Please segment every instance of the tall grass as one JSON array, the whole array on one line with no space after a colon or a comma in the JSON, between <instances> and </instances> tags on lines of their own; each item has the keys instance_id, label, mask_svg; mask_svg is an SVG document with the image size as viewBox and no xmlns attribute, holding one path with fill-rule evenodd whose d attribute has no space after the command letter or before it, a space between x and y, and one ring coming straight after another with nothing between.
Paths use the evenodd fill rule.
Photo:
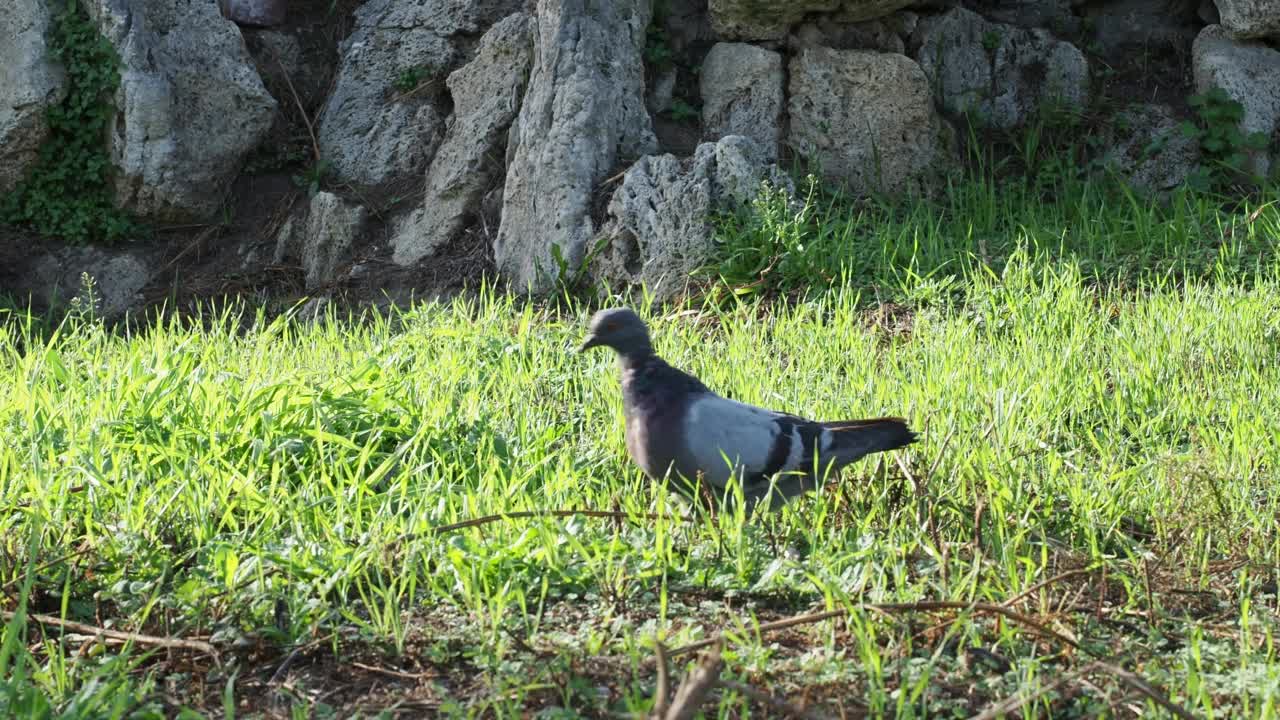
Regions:
<instances>
[{"instance_id":1,"label":"tall grass","mask_svg":"<svg viewBox=\"0 0 1280 720\"><path fill-rule=\"evenodd\" d=\"M956 619L883 617L860 604L934 599L1001 603L1068 569L1081 573L1035 591L1016 607L1078 640L1083 651L1139 670L1180 705L1236 717L1275 717L1280 678L1274 650L1280 445L1280 276L1273 252L1280 214L1266 203L1229 214L1202 198L1176 198L1167 209L1082 194L1072 206L1017 201L980 187L957 188L943 210L762 203L759 223L726 230L725 286L791 288L818 271L834 279L825 293L788 306L739 293L737 302L643 310L661 353L730 397L826 419L902 413L924 436L913 448L858 467L775 517L641 520L680 512L675 499L642 478L626 459L615 367L605 355L575 355L586 313L553 312L489 290L393 313L305 322L230 309L114 333L82 313L47 331L15 313L0 332L0 533L7 608L164 635L206 637L226 652L220 663L81 641L17 614L3 632L4 712L119 717L192 707L217 717L225 701L238 712L388 707L388 694L359 694L354 663L434 678L430 693L401 676L373 675L433 713L513 717L556 706L589 715L646 708L653 694L652 639L674 646L736 627L725 653L729 674L777 693L899 717L969 714L994 701L1047 684L1076 663L1075 651L974 613ZM1085 690L1049 692L1025 706L1027 714L1155 711L1155 704L1104 672ZM492 513L560 508L616 509L636 515L630 524L583 518L512 519L437 535L432 528ZM848 608L848 620L757 637L751 622L813 607ZM877 291L908 306L887 325L868 309ZM740 714L745 700L725 691L715 715ZM295 649L286 687L268 682Z\"/></svg>"}]
</instances>

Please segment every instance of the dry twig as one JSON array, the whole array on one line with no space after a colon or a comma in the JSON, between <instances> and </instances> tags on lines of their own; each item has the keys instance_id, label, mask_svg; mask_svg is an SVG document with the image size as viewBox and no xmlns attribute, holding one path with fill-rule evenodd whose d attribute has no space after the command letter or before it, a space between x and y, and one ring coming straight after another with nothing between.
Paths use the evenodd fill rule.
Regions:
<instances>
[{"instance_id":1,"label":"dry twig","mask_svg":"<svg viewBox=\"0 0 1280 720\"><path fill-rule=\"evenodd\" d=\"M185 649L210 655L216 658L219 654L214 646L207 642L180 638L162 637L130 632L112 630L40 614L27 614L26 617L38 623L85 635L101 637L115 640L171 649ZM9 611L0 611L6 622L11 620L16 613Z\"/></svg>"},{"instance_id":2,"label":"dry twig","mask_svg":"<svg viewBox=\"0 0 1280 720\"><path fill-rule=\"evenodd\" d=\"M707 697L719 682L719 675L724 665L720 650L720 645L716 645L705 655L699 664L685 679L677 689L669 709L662 720L691 720Z\"/></svg>"},{"instance_id":3,"label":"dry twig","mask_svg":"<svg viewBox=\"0 0 1280 720\"><path fill-rule=\"evenodd\" d=\"M1011 607L1042 589L1046 587L1076 576L1090 574L1094 572L1097 568L1081 568L1064 572L1031 586L1022 592L1012 598L1007 600L1001 604L1005 607Z\"/></svg>"},{"instance_id":4,"label":"dry twig","mask_svg":"<svg viewBox=\"0 0 1280 720\"><path fill-rule=\"evenodd\" d=\"M509 519L543 517L583 517L613 519L628 519L663 520L683 522L691 522L693 518L653 514L645 514L633 515L625 512L592 510L547 510L543 511L520 511L490 515L436 527L428 531L434 535L483 525Z\"/></svg>"}]
</instances>

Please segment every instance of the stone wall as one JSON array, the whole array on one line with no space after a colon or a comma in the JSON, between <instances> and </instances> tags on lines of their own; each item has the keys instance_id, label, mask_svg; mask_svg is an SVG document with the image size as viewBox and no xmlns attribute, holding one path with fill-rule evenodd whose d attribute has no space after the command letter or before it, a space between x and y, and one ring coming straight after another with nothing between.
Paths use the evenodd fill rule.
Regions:
<instances>
[{"instance_id":1,"label":"stone wall","mask_svg":"<svg viewBox=\"0 0 1280 720\"><path fill-rule=\"evenodd\" d=\"M762 183L790 189L786 168L808 168L852 194L932 194L958 166L968 129L1015 134L1049 106L1113 115L1118 122L1100 124L1105 162L1145 190L1176 188L1196 165L1198 146L1177 132L1191 94L1219 87L1245 107L1240 127L1269 141L1250 153L1249 170L1267 173L1280 136L1280 0L708 0L681 3L644 0L367 0L342 17L294 10L278 28L240 26L222 16L214 3L176 6L152 0L80 0L123 60L117 115L102 140L111 148L117 204L151 223L207 222L264 172L306 177L304 201L295 197L236 244L248 262L297 266L307 292L322 293L374 268L368 258L411 274L439 262L463 242L482 243L496 268L514 288L540 295L581 274L612 283L647 282L665 298L681 292L684 273L713 256L710 214L748 204ZM36 159L47 111L62 97L63 71L47 62L43 44L55 7L51 0L21 0L0 22L0 51L7 74L0 90L0 192L11 189ZM277 158L265 172L260 157Z\"/></svg>"}]
</instances>

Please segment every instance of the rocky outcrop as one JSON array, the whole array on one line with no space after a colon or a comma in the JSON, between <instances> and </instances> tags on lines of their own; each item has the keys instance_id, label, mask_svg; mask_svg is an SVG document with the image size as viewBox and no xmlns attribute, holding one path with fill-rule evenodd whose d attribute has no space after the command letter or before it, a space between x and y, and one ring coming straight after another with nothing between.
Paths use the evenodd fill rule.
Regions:
<instances>
[{"instance_id":1,"label":"rocky outcrop","mask_svg":"<svg viewBox=\"0 0 1280 720\"><path fill-rule=\"evenodd\" d=\"M1268 38L1280 39L1280 0L1215 0L1222 27L1232 36L1238 39Z\"/></svg>"},{"instance_id":2,"label":"rocky outcrop","mask_svg":"<svg viewBox=\"0 0 1280 720\"><path fill-rule=\"evenodd\" d=\"M29 296L38 306L65 309L78 297L82 306L89 301L83 277L87 275L92 279L93 311L103 318L115 318L138 304L141 292L151 281L156 272L156 259L153 253L131 250L65 246L50 251L35 259L9 291L22 296Z\"/></svg>"},{"instance_id":3,"label":"rocky outcrop","mask_svg":"<svg viewBox=\"0 0 1280 720\"><path fill-rule=\"evenodd\" d=\"M936 111L925 74L915 62L905 56L867 51L842 51L820 48L805 48L790 62L789 145L802 157L816 161L827 180L845 184L854 194L928 192L948 157L948 130Z\"/></svg>"},{"instance_id":4,"label":"rocky outcrop","mask_svg":"<svg viewBox=\"0 0 1280 720\"><path fill-rule=\"evenodd\" d=\"M352 246L362 231L367 219L367 211L359 205L345 201L332 193L321 191L315 194L301 212L290 217L278 233L275 260L277 264L291 260L296 261L304 269L306 289L315 290L336 281L343 263L348 260Z\"/></svg>"},{"instance_id":5,"label":"rocky outcrop","mask_svg":"<svg viewBox=\"0 0 1280 720\"><path fill-rule=\"evenodd\" d=\"M1280 52L1260 42L1233 40L1222 26L1214 25L1205 28L1194 41L1192 56L1192 65L1196 91L1201 94L1217 86L1243 105L1243 117L1240 122L1240 129L1243 134L1262 133L1270 139L1280 130ZM1270 158L1266 150L1251 153L1246 169L1259 175L1266 175L1270 168Z\"/></svg>"},{"instance_id":6,"label":"rocky outcrop","mask_svg":"<svg viewBox=\"0 0 1280 720\"><path fill-rule=\"evenodd\" d=\"M1198 142L1181 132L1179 122L1169 106L1154 104L1140 104L1122 111L1114 120L1115 131L1108 143L1109 148L1103 163L1112 171L1125 178L1132 187L1145 193L1158 193L1172 190L1183 184L1196 168L1200 158Z\"/></svg>"},{"instance_id":7,"label":"rocky outcrop","mask_svg":"<svg viewBox=\"0 0 1280 720\"><path fill-rule=\"evenodd\" d=\"M8 192L18 184L37 160L39 147L50 132L45 115L48 109L62 100L66 90L63 69L50 58L46 38L52 19L49 5L42 0L15 0L0 16L0 67L4 68L5 81L0 83L0 194Z\"/></svg>"},{"instance_id":8,"label":"rocky outcrop","mask_svg":"<svg viewBox=\"0 0 1280 720\"><path fill-rule=\"evenodd\" d=\"M447 113L439 93L450 70L467 60L468 36L476 34L523 6L522 0L369 0L355 11L355 28L342 45L340 67L332 90L318 117L318 140L322 155L334 177L366 189L393 183L417 181L444 136Z\"/></svg>"},{"instance_id":9,"label":"rocky outcrop","mask_svg":"<svg viewBox=\"0 0 1280 720\"><path fill-rule=\"evenodd\" d=\"M710 140L730 135L743 135L756 142L770 161L776 159L781 138L784 97L782 56L778 53L745 43L719 43L714 46L704 59L700 76L704 132Z\"/></svg>"},{"instance_id":10,"label":"rocky outcrop","mask_svg":"<svg viewBox=\"0 0 1280 720\"><path fill-rule=\"evenodd\" d=\"M913 4L913 0L708 0L712 28L722 39L773 40L784 38L789 28L809 15L817 13L832 15L831 20L850 23L876 19Z\"/></svg>"},{"instance_id":11,"label":"rocky outcrop","mask_svg":"<svg viewBox=\"0 0 1280 720\"><path fill-rule=\"evenodd\" d=\"M1113 59L1126 58L1136 55L1173 51L1184 57L1199 28L1196 5L1188 0L1113 0L1108 2L1088 5L1084 12L1091 35L1090 43L1102 54Z\"/></svg>"},{"instance_id":12,"label":"rocky outcrop","mask_svg":"<svg viewBox=\"0 0 1280 720\"><path fill-rule=\"evenodd\" d=\"M907 42L919 21L917 13L901 11L878 19L850 24L841 24L824 21L803 23L795 31L794 37L797 44L802 47L822 46L843 50L851 49L872 50L901 54L906 52Z\"/></svg>"},{"instance_id":13,"label":"rocky outcrop","mask_svg":"<svg viewBox=\"0 0 1280 720\"><path fill-rule=\"evenodd\" d=\"M446 83L453 97L455 110L445 137L428 170L422 205L400 224L392 239L394 263L408 265L429 256L449 242L462 228L467 218L476 213L484 191L501 176L501 166L494 161L502 157L508 129L518 111L532 59L531 17L519 12L496 24L483 38L475 59L450 75Z\"/></svg>"},{"instance_id":14,"label":"rocky outcrop","mask_svg":"<svg viewBox=\"0 0 1280 720\"><path fill-rule=\"evenodd\" d=\"M149 0L122 3L111 0L93 0L88 6L103 36L113 44L122 59L121 84L116 96L117 116L109 134L117 204L137 215L163 221L207 217L219 207L243 160L267 133L277 106L255 70L237 26L221 16L215 3L175 3Z\"/></svg>"},{"instance_id":15,"label":"rocky outcrop","mask_svg":"<svg viewBox=\"0 0 1280 720\"><path fill-rule=\"evenodd\" d=\"M669 154L642 157L626 174L609 202L607 220L602 229L603 250L592 261L590 270L595 280L616 285L643 284L658 300L669 300L685 287L689 274L714 258L713 214L719 211L732 211L746 206L757 197L764 184L792 192L790 179L774 165L770 165L762 148L744 136L727 136L717 142L700 144L692 158L681 159Z\"/></svg>"},{"instance_id":16,"label":"rocky outcrop","mask_svg":"<svg viewBox=\"0 0 1280 720\"><path fill-rule=\"evenodd\" d=\"M1079 49L1044 30L1028 30L990 22L967 9L957 8L944 14L922 20L916 30L915 39L919 46L916 57L936 92L939 103L950 113L968 114L981 124L1008 130L1021 125L1039 108L1048 103L1059 102L1069 106L1081 107L1087 103L1089 91L1089 64Z\"/></svg>"},{"instance_id":17,"label":"rocky outcrop","mask_svg":"<svg viewBox=\"0 0 1280 720\"><path fill-rule=\"evenodd\" d=\"M510 132L501 224L494 248L496 265L517 290L538 293L552 289L562 269L575 271L581 267L589 242L597 235L590 208L597 185L617 169L618 165L656 150L656 140L644 101L644 82L641 55L650 8L649 0L619 0L602 4L585 0L544 0L538 4L533 69L521 110Z\"/></svg>"}]
</instances>

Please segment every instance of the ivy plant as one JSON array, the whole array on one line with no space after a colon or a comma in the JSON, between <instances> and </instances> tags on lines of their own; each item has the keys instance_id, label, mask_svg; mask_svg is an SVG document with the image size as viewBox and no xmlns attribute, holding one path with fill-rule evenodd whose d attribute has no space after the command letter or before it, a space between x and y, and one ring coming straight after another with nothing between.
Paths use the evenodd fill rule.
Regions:
<instances>
[{"instance_id":1,"label":"ivy plant","mask_svg":"<svg viewBox=\"0 0 1280 720\"><path fill-rule=\"evenodd\" d=\"M110 243L120 241L138 231L135 221L113 204L110 181L112 169L106 142L107 129L114 113L113 96L120 83L119 58L111 44L102 36L77 0L67 0L64 9L55 17L50 29L49 48L53 57L65 68L66 94L63 100L46 111L50 134L41 147L36 164L15 190L0 200L0 222L28 227L46 236L59 237L78 244L94 241Z\"/></svg>"}]
</instances>

